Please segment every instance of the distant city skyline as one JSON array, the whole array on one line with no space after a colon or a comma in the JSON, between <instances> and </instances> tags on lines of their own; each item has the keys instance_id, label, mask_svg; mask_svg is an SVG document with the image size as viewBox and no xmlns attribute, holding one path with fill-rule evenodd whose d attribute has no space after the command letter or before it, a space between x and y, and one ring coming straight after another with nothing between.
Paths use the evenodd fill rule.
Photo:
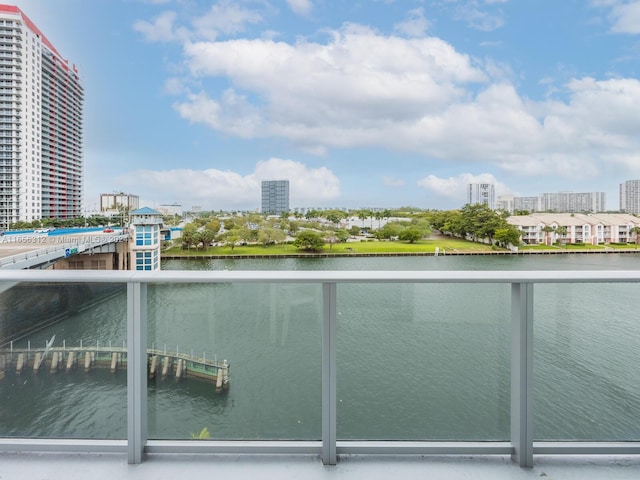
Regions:
<instances>
[{"instance_id":1,"label":"distant city skyline","mask_svg":"<svg viewBox=\"0 0 640 480\"><path fill-rule=\"evenodd\" d=\"M535 1L493 0L409 0L401 2L327 2L316 0L294 0L270 2L191 0L17 0L11 3L20 7L48 37L64 57L77 64L85 91L84 140L85 206L93 205L102 191L136 191L142 206L176 202L209 210L254 210L260 207L260 183L267 178L290 178L291 207L380 205L446 209L459 208L468 183L493 183L498 195L532 196L547 192L604 192L611 206L619 195L619 184L640 177L640 85L636 50L640 33L640 0Z\"/></svg>"}]
</instances>

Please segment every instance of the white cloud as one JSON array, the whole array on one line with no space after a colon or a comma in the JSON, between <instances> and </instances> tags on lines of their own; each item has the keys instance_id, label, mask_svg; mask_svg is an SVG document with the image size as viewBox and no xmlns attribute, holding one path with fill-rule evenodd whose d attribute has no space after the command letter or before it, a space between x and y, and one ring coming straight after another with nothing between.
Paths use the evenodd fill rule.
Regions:
<instances>
[{"instance_id":1,"label":"white cloud","mask_svg":"<svg viewBox=\"0 0 640 480\"><path fill-rule=\"evenodd\" d=\"M262 138L283 138L301 150L322 156L332 148L382 147L394 151L411 151L442 162L487 163L514 174L593 178L612 165L627 169L640 159L640 116L640 81L635 79L598 80L591 78L576 78L564 85L550 82L548 96L564 93L566 100L531 101L521 97L514 85L516 77L508 66L489 59L472 59L439 38L424 36L428 24L421 8L410 11L408 20L394 27L409 38L381 34L366 26L350 24L328 32L326 41L299 40L292 44L269 37L220 40L219 35L233 35L262 20L260 14L228 1L216 3L188 34L181 34L170 11L137 28L149 39L183 38L185 77L168 79L164 90L177 96L174 106L179 115L190 122L204 124L221 133L245 139ZM447 3L466 21L486 22L487 30L502 23L501 0L461 0ZM624 3L620 0L594 0L591 4L610 9L620 32L624 28L621 12L633 19L640 0ZM206 86L220 84L219 79L228 85L223 92Z\"/></svg>"},{"instance_id":2,"label":"white cloud","mask_svg":"<svg viewBox=\"0 0 640 480\"><path fill-rule=\"evenodd\" d=\"M222 0L217 3L214 3L206 13L193 19L190 28L178 24L178 15L173 11L166 11L155 17L150 21L141 20L134 22L133 29L142 34L148 42L167 42L178 40L187 42L201 39L213 41L222 36L232 36L245 31L248 25L262 23L262 16L257 11L248 9L228 0Z\"/></svg>"},{"instance_id":3,"label":"white cloud","mask_svg":"<svg viewBox=\"0 0 640 480\"><path fill-rule=\"evenodd\" d=\"M505 23L504 15L501 9L498 5L506 3L510 0L443 0L441 4L445 6L446 10L449 10L455 20L463 21L471 28L483 31L492 31L502 27Z\"/></svg>"},{"instance_id":4,"label":"white cloud","mask_svg":"<svg viewBox=\"0 0 640 480\"><path fill-rule=\"evenodd\" d=\"M465 21L469 27L479 30L487 32L496 30L504 25L505 21L501 12L490 12L479 7L477 1L472 1L458 6L455 11L455 17L456 19Z\"/></svg>"},{"instance_id":5,"label":"white cloud","mask_svg":"<svg viewBox=\"0 0 640 480\"><path fill-rule=\"evenodd\" d=\"M212 5L209 11L204 15L194 20L193 25L195 29L196 37L214 41L220 34L229 35L233 35L245 31L247 24L256 24L262 22L262 17L257 11L246 9L234 2L227 0L223 0L216 4Z\"/></svg>"},{"instance_id":6,"label":"white cloud","mask_svg":"<svg viewBox=\"0 0 640 480\"><path fill-rule=\"evenodd\" d=\"M284 138L305 151L323 155L330 148L379 147L419 153L431 158L462 162L486 162L507 171L523 174L588 178L595 176L610 162L627 165L640 149L640 116L640 81L633 79L598 80L587 78L574 80L562 87L569 100L535 102L522 99L511 82L513 74L507 67L488 60L481 67L440 39L431 37L409 39L382 35L362 26L347 25L339 31L333 31L326 44L301 41L293 44L262 39L188 43L185 47L187 67L195 82L209 77L226 79L232 86L220 94L205 89L192 91L175 101L175 107L182 117L192 122L205 124L218 131L242 138Z\"/></svg>"},{"instance_id":7,"label":"white cloud","mask_svg":"<svg viewBox=\"0 0 640 480\"><path fill-rule=\"evenodd\" d=\"M496 195L500 195L509 191L505 184L498 181L494 175L486 173L478 175L474 175L470 173L465 173L454 177L442 178L433 175L429 175L417 182L418 186L427 190L437 196L457 201L465 202L467 185L471 183L490 183L495 185Z\"/></svg>"},{"instance_id":8,"label":"white cloud","mask_svg":"<svg viewBox=\"0 0 640 480\"><path fill-rule=\"evenodd\" d=\"M429 21L425 17L423 8L418 8L409 11L407 20L394 25L394 29L398 32L411 37L423 37L430 25Z\"/></svg>"},{"instance_id":9,"label":"white cloud","mask_svg":"<svg viewBox=\"0 0 640 480\"><path fill-rule=\"evenodd\" d=\"M611 19L613 23L611 29L614 33L640 34L640 0L634 0L627 3L616 3L611 10Z\"/></svg>"},{"instance_id":10,"label":"white cloud","mask_svg":"<svg viewBox=\"0 0 640 480\"><path fill-rule=\"evenodd\" d=\"M177 38L174 26L177 16L176 12L170 11L166 11L157 16L150 22L140 20L134 23L133 28L136 31L142 34L147 41L152 42L167 42L175 40Z\"/></svg>"},{"instance_id":11,"label":"white cloud","mask_svg":"<svg viewBox=\"0 0 640 480\"><path fill-rule=\"evenodd\" d=\"M405 185L405 181L404 180L389 176L384 176L382 179L384 185L392 187L401 187Z\"/></svg>"},{"instance_id":12,"label":"white cloud","mask_svg":"<svg viewBox=\"0 0 640 480\"><path fill-rule=\"evenodd\" d=\"M163 90L165 94L172 95L179 95L184 93L188 93L188 89L185 85L185 79L173 77L166 79Z\"/></svg>"},{"instance_id":13,"label":"white cloud","mask_svg":"<svg viewBox=\"0 0 640 480\"><path fill-rule=\"evenodd\" d=\"M253 210L260 207L260 181L268 179L290 179L290 197L291 207L322 204L340 197L340 181L327 167L311 168L297 161L272 158L265 161L258 162L253 172L247 175L243 175L237 172L214 169L199 170L185 169L163 170L139 170L122 175L115 180L116 188L131 189L135 188L139 196L148 199L174 199L186 206L197 205L212 209L232 209ZM145 178L144 187L139 182L138 178Z\"/></svg>"},{"instance_id":14,"label":"white cloud","mask_svg":"<svg viewBox=\"0 0 640 480\"><path fill-rule=\"evenodd\" d=\"M299 15L306 15L310 14L313 8L313 4L311 0L286 0L289 6L293 12Z\"/></svg>"},{"instance_id":15,"label":"white cloud","mask_svg":"<svg viewBox=\"0 0 640 480\"><path fill-rule=\"evenodd\" d=\"M408 127L426 113L441 111L449 103L465 96L464 85L471 83L484 82L487 78L471 61L468 56L457 53L449 44L437 38L407 39L383 36L360 26L350 25L332 33L332 40L326 44L303 42L291 44L260 39L193 43L185 46L188 67L195 77L227 77L234 87L215 99L206 91L195 93L177 103L176 108L182 116L192 121L206 123L218 130L247 138L254 136L273 136L286 138L306 149L321 149L327 146L345 147L380 143L380 131Z\"/></svg>"}]
</instances>

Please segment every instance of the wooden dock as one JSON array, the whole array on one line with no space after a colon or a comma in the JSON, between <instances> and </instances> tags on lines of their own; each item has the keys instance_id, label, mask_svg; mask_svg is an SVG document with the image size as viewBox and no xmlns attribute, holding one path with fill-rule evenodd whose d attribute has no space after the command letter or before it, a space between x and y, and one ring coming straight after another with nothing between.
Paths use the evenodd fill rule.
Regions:
<instances>
[{"instance_id":1,"label":"wooden dock","mask_svg":"<svg viewBox=\"0 0 640 480\"><path fill-rule=\"evenodd\" d=\"M35 375L46 371L53 373L63 371L68 372L77 368L82 368L87 372L97 368L108 369L114 373L121 370L126 371L127 361L127 347L98 346L54 347L48 345L44 348L14 348L12 344L9 348L0 349L0 380L4 377L6 372L13 370L18 376L30 368ZM215 383L216 391L228 388L230 381L228 360L220 361L213 359L181 353L152 348L147 350L147 370L150 379L162 379L173 378L177 379L194 378Z\"/></svg>"}]
</instances>

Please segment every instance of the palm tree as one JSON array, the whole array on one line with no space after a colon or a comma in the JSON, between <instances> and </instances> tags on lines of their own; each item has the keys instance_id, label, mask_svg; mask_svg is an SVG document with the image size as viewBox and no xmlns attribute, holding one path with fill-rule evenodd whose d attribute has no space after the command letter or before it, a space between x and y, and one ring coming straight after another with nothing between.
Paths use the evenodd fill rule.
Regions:
<instances>
[{"instance_id":1,"label":"palm tree","mask_svg":"<svg viewBox=\"0 0 640 480\"><path fill-rule=\"evenodd\" d=\"M557 235L561 236L562 238L562 244L566 244L566 240L565 236L567 235L568 231L567 227L565 226L558 226L555 230Z\"/></svg>"},{"instance_id":2,"label":"palm tree","mask_svg":"<svg viewBox=\"0 0 640 480\"><path fill-rule=\"evenodd\" d=\"M542 228L542 231L545 232L545 245L549 245L549 233L554 232L555 230L555 228L551 226L547 225L544 225L546 226Z\"/></svg>"},{"instance_id":3,"label":"palm tree","mask_svg":"<svg viewBox=\"0 0 640 480\"><path fill-rule=\"evenodd\" d=\"M362 220L362 226L364 229L365 225L364 221L365 221L367 217L367 212L364 210L359 210L357 213L358 218L361 220Z\"/></svg>"},{"instance_id":4,"label":"palm tree","mask_svg":"<svg viewBox=\"0 0 640 480\"><path fill-rule=\"evenodd\" d=\"M383 213L380 211L376 211L374 214L375 217L378 222L378 228L380 228L381 220L383 217Z\"/></svg>"},{"instance_id":5,"label":"palm tree","mask_svg":"<svg viewBox=\"0 0 640 480\"><path fill-rule=\"evenodd\" d=\"M640 226L635 226L629 231L634 234L636 246L636 250L638 247L638 243L640 239Z\"/></svg>"}]
</instances>

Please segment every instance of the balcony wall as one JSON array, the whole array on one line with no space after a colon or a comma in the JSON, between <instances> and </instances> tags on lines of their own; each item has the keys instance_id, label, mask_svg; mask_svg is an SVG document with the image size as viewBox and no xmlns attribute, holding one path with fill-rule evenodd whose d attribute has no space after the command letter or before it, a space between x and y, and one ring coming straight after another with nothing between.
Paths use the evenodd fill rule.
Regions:
<instances>
[{"instance_id":1,"label":"balcony wall","mask_svg":"<svg viewBox=\"0 0 640 480\"><path fill-rule=\"evenodd\" d=\"M29 408L21 412L3 410L0 449L7 451L89 451L126 453L129 463L141 463L146 454L189 453L275 453L319 455L324 464L335 464L340 454L398 454L511 455L520 466L533 467L534 456L564 454L640 454L640 381L637 364L640 324L626 321L638 310L636 295L640 271L525 272L465 271L415 272L251 272L229 271L106 272L0 271L3 291L48 284L75 285L83 283L117 285L122 293L85 306L51 328L29 336L37 344L48 341L53 333L70 347L82 341L126 346L127 366L121 373L23 374L24 386L10 370L0 382L2 400L30 388L34 396L52 390L52 400L38 418L52 421L11 427L10 416L28 417ZM185 352L230 361L230 390L217 392L206 382L148 379L147 349ZM88 381L93 395L76 397L73 386ZM19 348L19 338L10 343L2 340L2 349ZM75 421L93 422L93 428L76 428ZM193 440L206 426L209 438Z\"/></svg>"}]
</instances>

